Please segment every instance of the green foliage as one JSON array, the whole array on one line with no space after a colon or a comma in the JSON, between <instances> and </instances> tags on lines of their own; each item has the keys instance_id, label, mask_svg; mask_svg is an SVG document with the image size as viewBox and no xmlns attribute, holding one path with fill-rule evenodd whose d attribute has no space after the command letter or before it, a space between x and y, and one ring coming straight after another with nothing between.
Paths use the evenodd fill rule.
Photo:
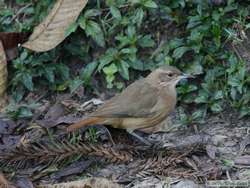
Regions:
<instances>
[{"instance_id":1,"label":"green foliage","mask_svg":"<svg viewBox=\"0 0 250 188\"><path fill-rule=\"evenodd\" d=\"M69 38L52 52L41 54L33 54L23 51L20 56L13 63L13 72L11 86L13 94L23 95L26 90L32 91L42 84L47 85L53 90L62 91L68 88L73 92L81 85L90 86L93 73L103 75L109 88L117 87L119 89L124 85L122 81L134 79L135 73L155 68L163 64L168 64L176 66L185 72L196 75L196 79L192 82L182 82L178 88L179 97L182 102L194 108L186 119L187 122L200 121L209 112L217 113L223 111L228 105L240 111L241 116L250 115L250 104L249 86L250 77L246 70L246 63L232 50L225 47L232 42L242 42L246 31L250 26L248 19L249 5L243 1L228 0L225 4L217 5L212 4L210 0L198 1L174 0L161 1L157 0L110 0L102 1L98 0L89 2L77 21L68 28L65 34ZM1 13L0 30L7 31L11 30L22 31L29 31L46 15L47 9L53 5L50 0L32 3L28 8L23 10L27 16L24 21L10 25L11 19L15 14L12 8L6 7ZM84 68L75 76L70 76L65 64L74 57L78 57L84 63ZM22 5L28 4L23 0L15 0ZM63 56L57 59L55 54ZM36 83L35 78L41 78ZM22 99L19 95L15 98Z\"/></svg>"},{"instance_id":2,"label":"green foliage","mask_svg":"<svg viewBox=\"0 0 250 188\"><path fill-rule=\"evenodd\" d=\"M14 101L11 101L9 105L6 107L6 111L10 116L11 117L16 120L18 120L18 118L32 118L33 114L32 110L34 110L40 106L40 105L36 103L24 104L18 104Z\"/></svg>"},{"instance_id":3,"label":"green foliage","mask_svg":"<svg viewBox=\"0 0 250 188\"><path fill-rule=\"evenodd\" d=\"M62 63L48 63L53 61L56 57L56 53L50 52L52 53L34 54L36 55L29 54L25 49L16 60L15 59L12 63L15 70L11 77L13 78L10 83L11 87L11 92L14 97L15 101L20 101L25 93L25 90L34 91L35 89L34 85L43 85L53 90L61 90L61 85L66 83L69 78L69 68Z\"/></svg>"}]
</instances>

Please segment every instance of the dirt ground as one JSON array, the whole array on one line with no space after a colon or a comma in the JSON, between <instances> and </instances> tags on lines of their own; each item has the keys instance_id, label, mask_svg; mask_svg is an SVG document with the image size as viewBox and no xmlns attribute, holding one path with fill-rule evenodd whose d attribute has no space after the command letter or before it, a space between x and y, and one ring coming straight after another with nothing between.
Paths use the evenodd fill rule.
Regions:
<instances>
[{"instance_id":1,"label":"dirt ground","mask_svg":"<svg viewBox=\"0 0 250 188\"><path fill-rule=\"evenodd\" d=\"M161 187L201 187L206 184L223 182L214 182L214 180L231 180L247 180L250 175L249 167L250 163L249 147L250 141L249 131L250 123L249 119L238 119L237 115L228 113L207 117L204 124L194 124L186 126L181 124L181 115L179 107L166 122L168 132L149 135L138 133L153 144L148 147L123 130L107 128L101 125L83 129L79 132L71 134L66 132L67 125L78 120L101 104L103 100L94 98L86 102L81 103L69 95L59 95L54 98L53 103L45 99L38 97L41 105L36 109L32 120L19 120L15 122L3 116L0 120L0 133L1 137L0 150L0 163L2 171L8 180L24 187L29 187L33 184L37 186L44 187L57 183L81 180L91 177L91 184L111 180L115 182L114 186L137 187L149 187L149 185ZM60 185L62 187L66 187L70 184ZM107 187L112 187L109 181Z\"/></svg>"}]
</instances>

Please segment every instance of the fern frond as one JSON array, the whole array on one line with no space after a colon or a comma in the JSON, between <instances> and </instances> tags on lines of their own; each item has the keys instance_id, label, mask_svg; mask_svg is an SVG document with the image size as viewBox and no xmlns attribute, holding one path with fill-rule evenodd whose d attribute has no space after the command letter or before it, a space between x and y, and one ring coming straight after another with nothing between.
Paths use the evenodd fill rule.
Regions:
<instances>
[{"instance_id":1,"label":"fern frond","mask_svg":"<svg viewBox=\"0 0 250 188\"><path fill-rule=\"evenodd\" d=\"M81 142L73 144L67 141L54 141L50 143L46 142L47 143L33 143L27 147L23 145L8 153L0 154L0 166L2 167L9 166L13 166L18 169L19 168L24 168L34 163L39 164L45 164L49 165L61 162L75 156L90 157L88 156L100 157L107 162L128 162L132 160L132 156L129 152L121 151L115 149L111 147L104 147L103 145L97 144L85 143Z\"/></svg>"}]
</instances>

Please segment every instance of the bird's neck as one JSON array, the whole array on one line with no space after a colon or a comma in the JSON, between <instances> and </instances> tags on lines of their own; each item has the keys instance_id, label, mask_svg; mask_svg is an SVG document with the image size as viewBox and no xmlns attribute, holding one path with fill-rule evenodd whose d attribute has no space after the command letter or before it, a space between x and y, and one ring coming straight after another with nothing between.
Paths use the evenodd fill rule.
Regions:
<instances>
[{"instance_id":1,"label":"bird's neck","mask_svg":"<svg viewBox=\"0 0 250 188\"><path fill-rule=\"evenodd\" d=\"M177 95L176 91L176 87L175 84L168 84L170 85L158 86L159 91L161 91L164 95L174 98L172 99L176 99Z\"/></svg>"},{"instance_id":2,"label":"bird's neck","mask_svg":"<svg viewBox=\"0 0 250 188\"><path fill-rule=\"evenodd\" d=\"M175 85L169 85L164 87L163 87L159 89L160 94L164 100L166 105L168 108L168 113L174 110L177 102L177 94L176 90Z\"/></svg>"},{"instance_id":3,"label":"bird's neck","mask_svg":"<svg viewBox=\"0 0 250 188\"><path fill-rule=\"evenodd\" d=\"M164 87L162 87L163 92L170 97L172 97L173 100L176 100L177 94L176 90L176 86L172 84Z\"/></svg>"},{"instance_id":4,"label":"bird's neck","mask_svg":"<svg viewBox=\"0 0 250 188\"><path fill-rule=\"evenodd\" d=\"M177 98L176 85L175 83L164 84L162 85L156 81L158 79L153 77L155 76L152 74L147 77L146 78L146 82L150 84L152 86L156 88L159 92L159 93L171 107L172 108L174 108L176 103ZM171 102L171 106L170 104Z\"/></svg>"}]
</instances>

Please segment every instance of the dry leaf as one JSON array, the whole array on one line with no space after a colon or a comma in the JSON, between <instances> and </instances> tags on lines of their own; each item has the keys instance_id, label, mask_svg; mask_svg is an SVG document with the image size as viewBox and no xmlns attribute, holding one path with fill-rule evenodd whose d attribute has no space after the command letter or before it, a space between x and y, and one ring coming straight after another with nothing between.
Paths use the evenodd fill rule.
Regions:
<instances>
[{"instance_id":1,"label":"dry leaf","mask_svg":"<svg viewBox=\"0 0 250 188\"><path fill-rule=\"evenodd\" d=\"M23 46L34 51L41 52L47 51L52 49L62 42L65 38L65 32L71 24L75 22L80 13L87 3L87 0L57 0L53 8L50 12L46 19L35 28L33 34L32 34L27 42L23 44Z\"/></svg>"},{"instance_id":2,"label":"dry leaf","mask_svg":"<svg viewBox=\"0 0 250 188\"><path fill-rule=\"evenodd\" d=\"M9 182L8 181L4 176L1 171L0 174L0 188L17 188L14 186Z\"/></svg>"},{"instance_id":3,"label":"dry leaf","mask_svg":"<svg viewBox=\"0 0 250 188\"><path fill-rule=\"evenodd\" d=\"M17 57L18 56L18 52L17 48L19 44L21 44L26 41L30 33L26 33L12 32L0 32L0 41L2 41L3 47L4 47L7 58L7 61L11 60Z\"/></svg>"},{"instance_id":4,"label":"dry leaf","mask_svg":"<svg viewBox=\"0 0 250 188\"><path fill-rule=\"evenodd\" d=\"M0 113L1 111L5 105L6 103L6 96L7 80L7 62L6 57L3 46L1 40L0 43Z\"/></svg>"},{"instance_id":5,"label":"dry leaf","mask_svg":"<svg viewBox=\"0 0 250 188\"><path fill-rule=\"evenodd\" d=\"M30 35L30 33L18 32L0 32L0 40L1 40L5 50L11 49L17 47L19 43L20 44L21 44L27 40L29 35Z\"/></svg>"},{"instance_id":6,"label":"dry leaf","mask_svg":"<svg viewBox=\"0 0 250 188\"><path fill-rule=\"evenodd\" d=\"M87 179L76 181L51 185L41 185L37 187L39 188L120 188L124 187L120 185L112 182L110 180L103 178L87 178Z\"/></svg>"},{"instance_id":7,"label":"dry leaf","mask_svg":"<svg viewBox=\"0 0 250 188\"><path fill-rule=\"evenodd\" d=\"M0 171L0 187L3 186L3 187L6 186L6 187L10 184L8 182L2 173Z\"/></svg>"}]
</instances>

